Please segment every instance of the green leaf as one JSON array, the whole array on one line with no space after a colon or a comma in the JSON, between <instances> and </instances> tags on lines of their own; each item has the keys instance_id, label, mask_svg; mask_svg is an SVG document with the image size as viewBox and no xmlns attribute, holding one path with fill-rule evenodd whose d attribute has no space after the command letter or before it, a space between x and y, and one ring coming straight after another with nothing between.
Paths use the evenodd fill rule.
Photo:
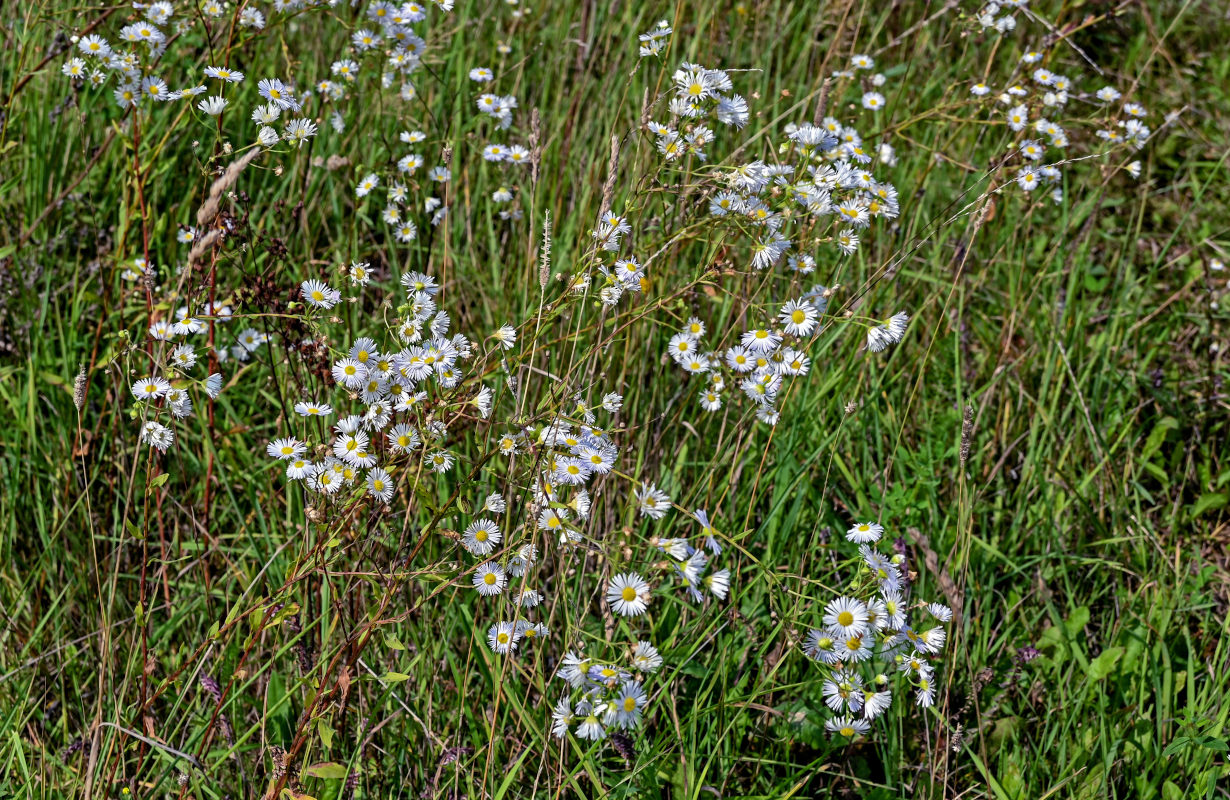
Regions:
<instances>
[{"instance_id":1,"label":"green leaf","mask_svg":"<svg viewBox=\"0 0 1230 800\"><path fill-rule=\"evenodd\" d=\"M1125 651L1125 647L1115 646L1106 649L1091 662L1088 669L1088 676L1093 681L1099 681L1106 677L1114 671L1115 666L1123 655Z\"/></svg>"},{"instance_id":2,"label":"green leaf","mask_svg":"<svg viewBox=\"0 0 1230 800\"><path fill-rule=\"evenodd\" d=\"M318 719L316 723L318 735L320 736L323 746L327 749L331 749L334 735L333 729L326 723L324 719Z\"/></svg>"},{"instance_id":3,"label":"green leaf","mask_svg":"<svg viewBox=\"0 0 1230 800\"><path fill-rule=\"evenodd\" d=\"M1190 739L1185 736L1181 736L1174 740L1171 744L1166 747L1162 754L1164 758L1168 758L1184 750Z\"/></svg>"},{"instance_id":4,"label":"green leaf","mask_svg":"<svg viewBox=\"0 0 1230 800\"><path fill-rule=\"evenodd\" d=\"M1082 631L1089 621L1090 617L1090 612L1087 606L1082 606L1073 610L1064 622L1065 629L1069 637L1072 638L1076 636Z\"/></svg>"},{"instance_id":5,"label":"green leaf","mask_svg":"<svg viewBox=\"0 0 1230 800\"><path fill-rule=\"evenodd\" d=\"M411 676L405 674L389 671L384 674L381 679L386 682L402 682L408 680Z\"/></svg>"},{"instance_id":6,"label":"green leaf","mask_svg":"<svg viewBox=\"0 0 1230 800\"><path fill-rule=\"evenodd\" d=\"M1139 455L1139 461L1148 461L1158 450L1170 431L1178 429L1179 423L1175 418L1167 416L1160 420L1152 429Z\"/></svg>"},{"instance_id":7,"label":"green leaf","mask_svg":"<svg viewBox=\"0 0 1230 800\"><path fill-rule=\"evenodd\" d=\"M385 635L384 640L387 647L396 650L406 650L407 648L396 636L390 633Z\"/></svg>"},{"instance_id":8,"label":"green leaf","mask_svg":"<svg viewBox=\"0 0 1230 800\"><path fill-rule=\"evenodd\" d=\"M1223 508L1227 503L1227 494L1223 493L1207 493L1202 495L1190 508L1189 512L1191 517L1197 517L1208 511Z\"/></svg>"},{"instance_id":9,"label":"green leaf","mask_svg":"<svg viewBox=\"0 0 1230 800\"><path fill-rule=\"evenodd\" d=\"M320 762L307 767L305 771L306 776L328 779L344 779L348 773L347 766L333 762Z\"/></svg>"},{"instance_id":10,"label":"green leaf","mask_svg":"<svg viewBox=\"0 0 1230 800\"><path fill-rule=\"evenodd\" d=\"M148 489L150 491L166 484L169 478L169 473L163 472L153 478L150 482Z\"/></svg>"}]
</instances>

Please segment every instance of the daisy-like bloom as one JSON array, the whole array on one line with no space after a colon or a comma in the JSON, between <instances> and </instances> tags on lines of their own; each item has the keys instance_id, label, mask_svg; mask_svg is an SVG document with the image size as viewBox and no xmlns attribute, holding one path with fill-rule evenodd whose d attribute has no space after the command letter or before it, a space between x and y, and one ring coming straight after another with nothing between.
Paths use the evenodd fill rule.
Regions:
<instances>
[{"instance_id":1,"label":"daisy-like bloom","mask_svg":"<svg viewBox=\"0 0 1230 800\"><path fill-rule=\"evenodd\" d=\"M409 453L419 446L420 440L416 431L409 424L401 423L389 431L386 435L390 448L396 453Z\"/></svg>"},{"instance_id":2,"label":"daisy-like bloom","mask_svg":"<svg viewBox=\"0 0 1230 800\"><path fill-rule=\"evenodd\" d=\"M171 360L173 367L182 371L186 371L195 365L197 360L195 352L191 345L185 344L180 344L172 351Z\"/></svg>"},{"instance_id":3,"label":"daisy-like bloom","mask_svg":"<svg viewBox=\"0 0 1230 800\"><path fill-rule=\"evenodd\" d=\"M576 734L579 738L594 741L603 740L606 735L606 731L594 710L592 708L587 710L580 723L577 729ZM581 716L581 710L582 706L588 706L588 703L582 703L578 708L578 716Z\"/></svg>"},{"instance_id":4,"label":"daisy-like bloom","mask_svg":"<svg viewBox=\"0 0 1230 800\"><path fill-rule=\"evenodd\" d=\"M560 677L564 679L575 689L581 688L585 682L585 677L589 672L589 659L578 655L569 649L560 661Z\"/></svg>"},{"instance_id":5,"label":"daisy-like bloom","mask_svg":"<svg viewBox=\"0 0 1230 800\"><path fill-rule=\"evenodd\" d=\"M361 198L366 196L379 185L380 179L378 175L374 173L370 173L362 179L355 189L356 196Z\"/></svg>"},{"instance_id":6,"label":"daisy-like bloom","mask_svg":"<svg viewBox=\"0 0 1230 800\"><path fill-rule=\"evenodd\" d=\"M725 360L728 366L736 372L741 373L749 372L755 368L755 358L750 354L746 348L740 345L737 345L727 350L725 354Z\"/></svg>"},{"instance_id":7,"label":"daisy-like bloom","mask_svg":"<svg viewBox=\"0 0 1230 800\"><path fill-rule=\"evenodd\" d=\"M151 419L142 425L140 436L142 442L156 449L161 453L165 453L174 442L174 431Z\"/></svg>"},{"instance_id":8,"label":"daisy-like bloom","mask_svg":"<svg viewBox=\"0 0 1230 800\"><path fill-rule=\"evenodd\" d=\"M267 452L270 457L282 460L288 460L295 459L302 455L306 452L306 445L294 438L282 438L270 442L267 447Z\"/></svg>"},{"instance_id":9,"label":"daisy-like bloom","mask_svg":"<svg viewBox=\"0 0 1230 800\"><path fill-rule=\"evenodd\" d=\"M687 332L682 332L674 334L668 343L668 351L672 357L677 361L688 357L697 352L699 345L696 338Z\"/></svg>"},{"instance_id":10,"label":"daisy-like bloom","mask_svg":"<svg viewBox=\"0 0 1230 800\"><path fill-rule=\"evenodd\" d=\"M288 143L300 147L318 133L318 128L312 120L304 118L298 118L287 121L282 138Z\"/></svg>"},{"instance_id":11,"label":"daisy-like bloom","mask_svg":"<svg viewBox=\"0 0 1230 800\"><path fill-rule=\"evenodd\" d=\"M1026 166L1021 168L1016 177L1016 180L1021 189L1026 192L1030 192L1037 188L1040 182L1039 173L1031 166Z\"/></svg>"},{"instance_id":12,"label":"daisy-like bloom","mask_svg":"<svg viewBox=\"0 0 1230 800\"><path fill-rule=\"evenodd\" d=\"M487 511L497 514L504 512L507 506L506 502L502 495L498 493L492 493L485 498L482 508Z\"/></svg>"},{"instance_id":13,"label":"daisy-like bloom","mask_svg":"<svg viewBox=\"0 0 1230 800\"><path fill-rule=\"evenodd\" d=\"M606 598L613 611L622 616L637 616L647 611L650 595L650 585L636 573L622 573L616 575L607 587Z\"/></svg>"},{"instance_id":14,"label":"daisy-like bloom","mask_svg":"<svg viewBox=\"0 0 1230 800\"><path fill-rule=\"evenodd\" d=\"M301 296L311 306L324 309L330 309L340 301L340 292L329 287L324 282L317 280L306 280L301 285Z\"/></svg>"},{"instance_id":15,"label":"daisy-like bloom","mask_svg":"<svg viewBox=\"0 0 1230 800\"><path fill-rule=\"evenodd\" d=\"M540 530L554 530L554 532L562 532L563 526L568 517L568 513L560 508L545 508L539 515L538 524Z\"/></svg>"},{"instance_id":16,"label":"daisy-like bloom","mask_svg":"<svg viewBox=\"0 0 1230 800\"><path fill-rule=\"evenodd\" d=\"M140 93L144 96L156 101L167 101L173 99L172 94L167 85L162 79L152 76L148 76L143 78L140 84Z\"/></svg>"},{"instance_id":17,"label":"daisy-like bloom","mask_svg":"<svg viewBox=\"0 0 1230 800\"><path fill-rule=\"evenodd\" d=\"M863 712L865 719L870 720L874 719L881 715L890 707L892 699L891 691L887 690L880 691L873 691L865 690L863 693Z\"/></svg>"},{"instance_id":18,"label":"daisy-like bloom","mask_svg":"<svg viewBox=\"0 0 1230 800\"><path fill-rule=\"evenodd\" d=\"M659 652L651 643L642 640L632 647L632 660L634 668L641 672L648 673L656 672L663 665L663 659Z\"/></svg>"},{"instance_id":19,"label":"daisy-like bloom","mask_svg":"<svg viewBox=\"0 0 1230 800\"><path fill-rule=\"evenodd\" d=\"M394 230L395 236L400 243L408 243L417 239L417 227L411 222L406 220Z\"/></svg>"},{"instance_id":20,"label":"daisy-like bloom","mask_svg":"<svg viewBox=\"0 0 1230 800\"><path fill-rule=\"evenodd\" d=\"M867 339L868 349L874 352L879 352L900 341L903 337L908 325L909 317L905 312L899 312L884 323L869 329Z\"/></svg>"},{"instance_id":21,"label":"daisy-like bloom","mask_svg":"<svg viewBox=\"0 0 1230 800\"><path fill-rule=\"evenodd\" d=\"M792 300L783 307L779 315L779 320L784 327L786 333L794 336L805 337L811 334L815 329L818 319L818 315L815 307L811 302Z\"/></svg>"},{"instance_id":22,"label":"daisy-like bloom","mask_svg":"<svg viewBox=\"0 0 1230 800\"><path fill-rule=\"evenodd\" d=\"M830 602L826 607L822 623L834 634L835 638L845 638L859 636L866 632L868 621L868 613L866 605L861 601L854 598L844 596Z\"/></svg>"},{"instance_id":23,"label":"daisy-like bloom","mask_svg":"<svg viewBox=\"0 0 1230 800\"><path fill-rule=\"evenodd\" d=\"M61 69L62 74L69 78L79 79L84 77L86 73L86 69L84 59L73 57L68 59Z\"/></svg>"},{"instance_id":24,"label":"daisy-like bloom","mask_svg":"<svg viewBox=\"0 0 1230 800\"><path fill-rule=\"evenodd\" d=\"M721 395L717 392L712 390L707 390L700 393L699 397L701 407L708 412L715 412L721 409L722 405Z\"/></svg>"},{"instance_id":25,"label":"daisy-like bloom","mask_svg":"<svg viewBox=\"0 0 1230 800\"><path fill-rule=\"evenodd\" d=\"M160 341L165 341L171 339L174 335L174 325L164 321L159 321L151 324L149 330L149 335L153 338Z\"/></svg>"},{"instance_id":26,"label":"daisy-like bloom","mask_svg":"<svg viewBox=\"0 0 1230 800\"><path fill-rule=\"evenodd\" d=\"M220 394L222 387L222 377L220 373L213 373L206 378L205 385L205 390L208 396L212 399L216 399Z\"/></svg>"},{"instance_id":27,"label":"daisy-like bloom","mask_svg":"<svg viewBox=\"0 0 1230 800\"><path fill-rule=\"evenodd\" d=\"M518 637L515 623L502 621L491 626L488 632L488 644L491 650L498 654L509 654L516 646Z\"/></svg>"},{"instance_id":28,"label":"daisy-like bloom","mask_svg":"<svg viewBox=\"0 0 1230 800\"><path fill-rule=\"evenodd\" d=\"M862 104L865 109L874 110L880 110L885 104L885 97L878 92L866 92L862 98Z\"/></svg>"},{"instance_id":29,"label":"daisy-like bloom","mask_svg":"<svg viewBox=\"0 0 1230 800\"><path fill-rule=\"evenodd\" d=\"M492 552L503 536L496 523L488 519L481 519L473 522L466 528L462 541L463 546L471 553L475 555L484 556Z\"/></svg>"},{"instance_id":30,"label":"daisy-like bloom","mask_svg":"<svg viewBox=\"0 0 1230 800\"><path fill-rule=\"evenodd\" d=\"M862 692L862 679L857 673L840 670L822 683L822 692L826 704L833 712L841 712L844 706L852 711L858 711L861 707L863 699Z\"/></svg>"},{"instance_id":31,"label":"daisy-like bloom","mask_svg":"<svg viewBox=\"0 0 1230 800\"><path fill-rule=\"evenodd\" d=\"M386 471L378 467L374 467L367 474L366 482L368 493L372 496L386 503L392 498L394 488L394 482Z\"/></svg>"},{"instance_id":32,"label":"daisy-like bloom","mask_svg":"<svg viewBox=\"0 0 1230 800\"><path fill-rule=\"evenodd\" d=\"M835 639L825 631L815 629L811 629L804 641L804 652L808 657L826 664L834 664L840 660L840 656L837 651Z\"/></svg>"},{"instance_id":33,"label":"daisy-like bloom","mask_svg":"<svg viewBox=\"0 0 1230 800\"><path fill-rule=\"evenodd\" d=\"M1121 97L1121 93L1113 87L1107 86L1098 90L1095 96L1099 100L1104 103L1113 102Z\"/></svg>"},{"instance_id":34,"label":"daisy-like bloom","mask_svg":"<svg viewBox=\"0 0 1230 800\"><path fill-rule=\"evenodd\" d=\"M197 107L202 113L212 116L219 116L227 105L227 100L220 96L210 96L198 102Z\"/></svg>"},{"instance_id":35,"label":"daisy-like bloom","mask_svg":"<svg viewBox=\"0 0 1230 800\"><path fill-rule=\"evenodd\" d=\"M870 722L864 719L856 719L849 716L843 716L828 720L825 724L826 730L835 736L839 736L847 738L863 735L870 731Z\"/></svg>"},{"instance_id":36,"label":"daisy-like bloom","mask_svg":"<svg viewBox=\"0 0 1230 800\"><path fill-rule=\"evenodd\" d=\"M262 126L258 132L257 140L260 145L267 148L271 148L277 145L280 141L280 137L276 130L269 126Z\"/></svg>"},{"instance_id":37,"label":"daisy-like bloom","mask_svg":"<svg viewBox=\"0 0 1230 800\"><path fill-rule=\"evenodd\" d=\"M933 673L933 668L924 657L915 651L907 657L902 657L898 668L900 672L923 677L927 677Z\"/></svg>"},{"instance_id":38,"label":"daisy-like bloom","mask_svg":"<svg viewBox=\"0 0 1230 800\"><path fill-rule=\"evenodd\" d=\"M552 713L552 734L557 738L564 738L569 731L570 726L575 719L572 709L570 699L565 695L554 707Z\"/></svg>"},{"instance_id":39,"label":"daisy-like bloom","mask_svg":"<svg viewBox=\"0 0 1230 800\"><path fill-rule=\"evenodd\" d=\"M763 354L775 350L781 343L781 337L777 332L766 329L755 329L742 334L741 343L743 347L748 349L753 354Z\"/></svg>"},{"instance_id":40,"label":"daisy-like bloom","mask_svg":"<svg viewBox=\"0 0 1230 800\"><path fill-rule=\"evenodd\" d=\"M933 680L930 676L920 676L917 686L916 697L916 704L925 708L934 705L936 689Z\"/></svg>"},{"instance_id":41,"label":"daisy-like bloom","mask_svg":"<svg viewBox=\"0 0 1230 800\"><path fill-rule=\"evenodd\" d=\"M791 241L773 232L769 238L755 242L752 247L753 253L752 265L754 269L763 270L777 263L784 254L791 246Z\"/></svg>"},{"instance_id":42,"label":"daisy-like bloom","mask_svg":"<svg viewBox=\"0 0 1230 800\"><path fill-rule=\"evenodd\" d=\"M542 594L536 590L532 589L523 589L514 597L514 602L520 607L528 609L536 607L542 603L544 598Z\"/></svg>"},{"instance_id":43,"label":"daisy-like bloom","mask_svg":"<svg viewBox=\"0 0 1230 800\"><path fill-rule=\"evenodd\" d=\"M261 96L284 110L299 110L300 105L294 98L290 89L277 78L266 78L258 82L258 90Z\"/></svg>"},{"instance_id":44,"label":"daisy-like bloom","mask_svg":"<svg viewBox=\"0 0 1230 800\"><path fill-rule=\"evenodd\" d=\"M836 652L839 659L844 662L860 662L870 659L874 653L872 636L868 634L859 634L861 635L847 637L836 641Z\"/></svg>"},{"instance_id":45,"label":"daisy-like bloom","mask_svg":"<svg viewBox=\"0 0 1230 800\"><path fill-rule=\"evenodd\" d=\"M444 473L450 470L454 464L454 458L451 453L445 450L436 450L429 455L428 459L429 465L432 470L438 473Z\"/></svg>"},{"instance_id":46,"label":"daisy-like bloom","mask_svg":"<svg viewBox=\"0 0 1230 800\"><path fill-rule=\"evenodd\" d=\"M494 76L493 72L487 68L479 67L470 70L469 77L473 82L484 83L492 81Z\"/></svg>"},{"instance_id":47,"label":"daisy-like bloom","mask_svg":"<svg viewBox=\"0 0 1230 800\"><path fill-rule=\"evenodd\" d=\"M982 81L971 86L970 93L976 96L984 96L990 92L990 87Z\"/></svg>"},{"instance_id":48,"label":"daisy-like bloom","mask_svg":"<svg viewBox=\"0 0 1230 800\"><path fill-rule=\"evenodd\" d=\"M648 696L642 684L636 681L625 681L621 686L619 694L615 701L616 705L615 723L621 728L630 729L638 727L641 721L642 711L648 700Z\"/></svg>"},{"instance_id":49,"label":"daisy-like bloom","mask_svg":"<svg viewBox=\"0 0 1230 800\"><path fill-rule=\"evenodd\" d=\"M159 377L148 377L135 382L130 389L137 400L156 400L171 391L171 386L169 382Z\"/></svg>"},{"instance_id":50,"label":"daisy-like bloom","mask_svg":"<svg viewBox=\"0 0 1230 800\"><path fill-rule=\"evenodd\" d=\"M517 339L517 334L514 327L506 324L500 327L496 332L492 334L492 337L503 349L508 350L514 347Z\"/></svg>"},{"instance_id":51,"label":"daisy-like bloom","mask_svg":"<svg viewBox=\"0 0 1230 800\"><path fill-rule=\"evenodd\" d=\"M358 465L357 461L363 459L369 444L368 436L364 433L356 433L352 432L340 435L333 445L334 455L339 459Z\"/></svg>"},{"instance_id":52,"label":"daisy-like bloom","mask_svg":"<svg viewBox=\"0 0 1230 800\"><path fill-rule=\"evenodd\" d=\"M946 631L941 627L935 627L919 633L914 641L916 647L922 652L930 654L937 654L943 651L946 641Z\"/></svg>"},{"instance_id":53,"label":"daisy-like bloom","mask_svg":"<svg viewBox=\"0 0 1230 800\"><path fill-rule=\"evenodd\" d=\"M367 262L353 262L348 270L348 274L353 284L365 286L370 282L371 273L370 272L370 264Z\"/></svg>"},{"instance_id":54,"label":"daisy-like bloom","mask_svg":"<svg viewBox=\"0 0 1230 800\"><path fill-rule=\"evenodd\" d=\"M878 541L881 537L884 529L878 522L863 522L852 526L846 533L847 540L856 543L866 543Z\"/></svg>"},{"instance_id":55,"label":"daisy-like bloom","mask_svg":"<svg viewBox=\"0 0 1230 800\"><path fill-rule=\"evenodd\" d=\"M123 83L114 90L113 95L116 104L122 109L126 109L139 103L141 98L139 83Z\"/></svg>"},{"instance_id":56,"label":"daisy-like bloom","mask_svg":"<svg viewBox=\"0 0 1230 800\"><path fill-rule=\"evenodd\" d=\"M204 72L207 77L218 79L230 83L238 83L243 81L245 76L242 72L225 67L206 66Z\"/></svg>"},{"instance_id":57,"label":"daisy-like bloom","mask_svg":"<svg viewBox=\"0 0 1230 800\"><path fill-rule=\"evenodd\" d=\"M332 407L327 404L308 402L297 402L294 407L294 411L300 415L305 417L314 416L326 416L333 413Z\"/></svg>"},{"instance_id":58,"label":"daisy-like bloom","mask_svg":"<svg viewBox=\"0 0 1230 800\"><path fill-rule=\"evenodd\" d=\"M82 54L89 56L97 56L101 57L110 54L111 48L109 44L101 36L95 35L84 36L76 45Z\"/></svg>"},{"instance_id":59,"label":"daisy-like bloom","mask_svg":"<svg viewBox=\"0 0 1230 800\"><path fill-rule=\"evenodd\" d=\"M484 596L492 596L500 594L505 587L507 580L506 572L498 563L489 561L480 565L474 574L472 580L473 586Z\"/></svg>"},{"instance_id":60,"label":"daisy-like bloom","mask_svg":"<svg viewBox=\"0 0 1230 800\"><path fill-rule=\"evenodd\" d=\"M730 584L730 573L728 569L721 569L713 572L705 576L702 580L705 587L720 601L724 601L728 595Z\"/></svg>"},{"instance_id":61,"label":"daisy-like bloom","mask_svg":"<svg viewBox=\"0 0 1230 800\"><path fill-rule=\"evenodd\" d=\"M1014 131L1022 131L1028 123L1028 113L1025 105L1019 105L1012 108L1008 111L1007 118L1009 127Z\"/></svg>"},{"instance_id":62,"label":"daisy-like bloom","mask_svg":"<svg viewBox=\"0 0 1230 800\"><path fill-rule=\"evenodd\" d=\"M900 630L905 627L906 619L903 600L899 591L895 590L884 590L882 594L886 617L885 628L889 630Z\"/></svg>"},{"instance_id":63,"label":"daisy-like bloom","mask_svg":"<svg viewBox=\"0 0 1230 800\"><path fill-rule=\"evenodd\" d=\"M1044 148L1037 142L1033 140L1024 140L1021 144L1019 149L1022 155L1027 159L1035 161L1041 159L1044 154Z\"/></svg>"},{"instance_id":64,"label":"daisy-like bloom","mask_svg":"<svg viewBox=\"0 0 1230 800\"><path fill-rule=\"evenodd\" d=\"M635 494L640 514L655 519L661 519L671 507L671 501L668 495L660 490L654 484L647 484L638 489Z\"/></svg>"},{"instance_id":65,"label":"daisy-like bloom","mask_svg":"<svg viewBox=\"0 0 1230 800\"><path fill-rule=\"evenodd\" d=\"M351 389L357 389L363 386L367 379L367 368L356 359L348 358L335 363L332 369L332 375L337 383Z\"/></svg>"},{"instance_id":66,"label":"daisy-like bloom","mask_svg":"<svg viewBox=\"0 0 1230 800\"><path fill-rule=\"evenodd\" d=\"M888 317L888 331L893 337L893 342L900 342L905 335L905 329L909 324L911 316L903 311L898 311L898 313Z\"/></svg>"},{"instance_id":67,"label":"daisy-like bloom","mask_svg":"<svg viewBox=\"0 0 1230 800\"><path fill-rule=\"evenodd\" d=\"M301 458L287 461L286 476L288 480L302 480L309 477L313 466L311 462Z\"/></svg>"},{"instance_id":68,"label":"daisy-like bloom","mask_svg":"<svg viewBox=\"0 0 1230 800\"><path fill-rule=\"evenodd\" d=\"M928 612L934 617L941 622L951 622L953 617L953 613L951 609L943 604L932 602L927 605Z\"/></svg>"}]
</instances>

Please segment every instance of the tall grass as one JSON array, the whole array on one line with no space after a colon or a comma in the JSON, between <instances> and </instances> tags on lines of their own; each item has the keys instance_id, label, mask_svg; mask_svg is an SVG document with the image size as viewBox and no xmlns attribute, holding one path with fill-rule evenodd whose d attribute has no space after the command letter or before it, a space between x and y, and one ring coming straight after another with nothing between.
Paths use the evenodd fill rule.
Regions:
<instances>
[{"instance_id":1,"label":"tall grass","mask_svg":"<svg viewBox=\"0 0 1230 800\"><path fill-rule=\"evenodd\" d=\"M132 114L60 75L72 34L118 31L137 11L37 1L3 10L0 257L4 264L0 523L0 787L17 796L526 796L1215 797L1225 779L1225 447L1224 274L1227 65L1215 59L1227 23L1201 4L1033 4L1006 36L983 30L972 6L790 3L490 5L466 2L433 20L414 102L397 106L369 67L337 133L325 106L308 104L321 132L302 148L280 146L255 158L216 199L235 235L192 262L176 231L196 222L220 171L243 156L260 126L247 120L257 79L274 75L307 87L343 55L367 5L267 13L267 29L183 33L154 69L178 89L223 60L248 74L218 126L185 100ZM328 430L305 428L290 407L304 398L354 406L325 373L360 334L391 336L409 272L432 274L453 323L476 347L459 393L433 390L459 463L438 481L420 462L396 462L397 495L387 511L358 491L335 504L290 482L264 445L286 434L330 443ZM707 211L730 166L789 158L785 127L830 116L895 149L895 165L874 165L900 191L900 217L875 222L853 256L817 241L815 276L750 269L750 225L714 222ZM913 690L895 689L893 709L856 741L824 731L823 669L805 651L828 601L863 584L845 529L872 518L888 528L885 550L903 554L913 594L954 608L934 708L915 708ZM1004 105L970 98L970 84L1029 82L1019 54L1033 47L1086 93L1111 84L1148 107L1153 134L1141 150L1102 147L1075 119L1103 113L1082 101L1061 119L1075 140L1058 203L1016 186ZM619 414L597 413L620 452L616 473L600 479L581 542L564 548L527 519L546 448L504 466L490 451L503 433L573 415L574 392L623 395ZM707 415L697 398L707 378L687 377L665 350L693 316L707 323L706 346L722 351L817 283L836 288L808 349L811 373L784 382L773 426L728 378L721 410ZM135 404L128 387L169 351L145 330L212 291L236 316L215 328L220 351L245 327L272 338L245 363L223 362L224 390L180 423L165 457L137 439L148 405ZM487 629L501 614L470 586L479 562L456 544L490 491L505 493L504 543L538 542L547 639L504 658L488 648ZM640 728L598 742L551 736L551 710L568 686L555 674L567 650L623 665L638 638L662 652ZM718 127L709 159L665 163L644 123L669 119L670 75L682 60L726 69L753 112L743 133ZM448 214L435 226L413 196L418 239L400 245L380 217L402 130L429 130L427 168L449 159ZM702 547L695 507L710 512L732 580L729 598L691 602L656 541L681 536ZM610 209L627 214L648 284L604 309L592 230ZM296 305L302 280L347 286L341 267L369 262L374 282L326 313ZM619 619L604 598L610 577L632 570L654 585L647 616ZM508 134L474 108L479 65L519 104ZM903 341L877 356L866 349L866 326L904 309L913 317ZM518 142L534 153L533 171L482 162L486 142ZM638 514L633 492L654 483L678 505L662 522ZM636 38L664 20L675 29L663 58L640 58ZM494 426L467 404L481 383L495 390ZM122 277L139 256L158 268L154 288ZM486 338L503 324L518 326L518 347L506 354ZM843 79L855 53L874 56L877 69ZM382 191L358 199L354 186L375 171ZM309 336L322 343L321 362L292 347ZM878 113L858 105L870 89L886 98ZM582 272L595 281L584 297L567 288ZM490 202L506 184L516 200Z\"/></svg>"}]
</instances>

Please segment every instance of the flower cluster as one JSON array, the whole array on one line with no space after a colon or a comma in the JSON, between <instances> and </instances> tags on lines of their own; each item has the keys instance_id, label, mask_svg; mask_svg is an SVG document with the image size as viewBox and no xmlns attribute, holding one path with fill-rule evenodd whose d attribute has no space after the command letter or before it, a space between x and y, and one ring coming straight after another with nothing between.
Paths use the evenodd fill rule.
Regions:
<instances>
[{"instance_id":1,"label":"flower cluster","mask_svg":"<svg viewBox=\"0 0 1230 800\"><path fill-rule=\"evenodd\" d=\"M552 712L552 734L560 739L571 733L580 739L594 741L605 739L611 729L628 730L640 727L650 695L644 681L662 666L663 658L655 647L647 641L639 641L626 652L627 668L598 661L573 651L566 653L555 675L571 688L556 704Z\"/></svg>"},{"instance_id":2,"label":"flower cluster","mask_svg":"<svg viewBox=\"0 0 1230 800\"><path fill-rule=\"evenodd\" d=\"M836 736L849 738L869 732L872 721L889 709L893 698L894 673L913 687L916 704L925 708L934 704L936 696L936 669L932 661L943 652L948 635L943 625L952 622L953 611L940 603L911 602L905 559L901 554L888 555L881 550L884 528L874 521L852 525L845 538L858 546L857 575L850 583L849 592L829 602L822 612L821 627L810 630L803 643L804 653L823 668L822 691L826 705L836 715L826 722L826 729ZM911 622L911 613L924 615L923 622Z\"/></svg>"}]
</instances>

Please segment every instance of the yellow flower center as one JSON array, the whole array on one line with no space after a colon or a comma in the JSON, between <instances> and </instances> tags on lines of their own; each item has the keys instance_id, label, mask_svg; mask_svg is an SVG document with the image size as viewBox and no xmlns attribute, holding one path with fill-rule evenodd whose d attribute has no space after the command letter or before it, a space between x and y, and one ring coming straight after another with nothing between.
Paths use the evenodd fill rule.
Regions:
<instances>
[{"instance_id":1,"label":"yellow flower center","mask_svg":"<svg viewBox=\"0 0 1230 800\"><path fill-rule=\"evenodd\" d=\"M637 598L637 593L634 587L628 586L623 589L621 593L622 599L626 602L631 602Z\"/></svg>"},{"instance_id":2,"label":"yellow flower center","mask_svg":"<svg viewBox=\"0 0 1230 800\"><path fill-rule=\"evenodd\" d=\"M484 583L487 585L494 585L497 580L496 574L488 572L483 578Z\"/></svg>"}]
</instances>

